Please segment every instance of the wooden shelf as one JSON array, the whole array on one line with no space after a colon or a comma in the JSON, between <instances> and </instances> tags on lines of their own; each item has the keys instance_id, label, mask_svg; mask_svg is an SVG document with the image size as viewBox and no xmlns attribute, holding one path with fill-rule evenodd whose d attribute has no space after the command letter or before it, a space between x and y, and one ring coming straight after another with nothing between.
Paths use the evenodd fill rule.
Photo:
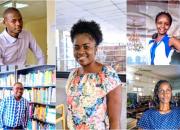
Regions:
<instances>
[{"instance_id":1,"label":"wooden shelf","mask_svg":"<svg viewBox=\"0 0 180 130\"><path fill-rule=\"evenodd\" d=\"M31 118L31 119L36 120L41 123L48 124L56 125L55 124L55 123L44 121L46 120L41 120L37 118L33 118L35 117Z\"/></svg>"}]
</instances>

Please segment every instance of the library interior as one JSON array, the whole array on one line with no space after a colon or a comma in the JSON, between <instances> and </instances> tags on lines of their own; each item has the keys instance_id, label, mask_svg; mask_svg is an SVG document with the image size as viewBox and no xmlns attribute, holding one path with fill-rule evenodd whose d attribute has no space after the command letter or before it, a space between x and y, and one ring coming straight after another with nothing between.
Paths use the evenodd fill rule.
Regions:
<instances>
[{"instance_id":1,"label":"library interior","mask_svg":"<svg viewBox=\"0 0 180 130\"><path fill-rule=\"evenodd\" d=\"M151 108L154 108L153 100L154 96L153 97L155 85L158 81L163 79L169 81L172 87L172 96L171 107L179 107L180 105L180 91L179 86L180 82L179 77L180 79L180 66L176 65L172 66L160 66L162 67L156 66L128 66L127 75L127 87L128 85L127 92L127 129L133 129L137 128L137 123L140 118L145 111Z\"/></svg>"}]
</instances>

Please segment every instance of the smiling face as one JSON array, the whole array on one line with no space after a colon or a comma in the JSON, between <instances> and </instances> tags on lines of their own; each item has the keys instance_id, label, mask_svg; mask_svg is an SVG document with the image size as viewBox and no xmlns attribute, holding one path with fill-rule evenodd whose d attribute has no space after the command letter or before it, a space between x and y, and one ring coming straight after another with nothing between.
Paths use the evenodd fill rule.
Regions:
<instances>
[{"instance_id":1,"label":"smiling face","mask_svg":"<svg viewBox=\"0 0 180 130\"><path fill-rule=\"evenodd\" d=\"M164 15L161 15L157 18L156 25L157 30L159 35L163 35L166 34L169 29L171 24L170 25L170 20L168 16L163 14Z\"/></svg>"},{"instance_id":2,"label":"smiling face","mask_svg":"<svg viewBox=\"0 0 180 130\"><path fill-rule=\"evenodd\" d=\"M20 100L23 94L24 88L22 85L23 84L17 83L13 86L13 91L14 95L17 100Z\"/></svg>"},{"instance_id":3,"label":"smiling face","mask_svg":"<svg viewBox=\"0 0 180 130\"><path fill-rule=\"evenodd\" d=\"M22 17L20 13L16 11L10 11L12 12L8 12L4 17L4 23L7 29L7 32L13 37L17 38L19 33L22 31L23 26L23 22Z\"/></svg>"},{"instance_id":4,"label":"smiling face","mask_svg":"<svg viewBox=\"0 0 180 130\"><path fill-rule=\"evenodd\" d=\"M73 46L74 46L73 50L74 52L74 56L76 60L82 67L85 66L83 67L90 65L90 64L95 62L95 56L97 49L95 40L91 37L92 36L86 33L81 33L83 34L79 34L75 36Z\"/></svg>"},{"instance_id":5,"label":"smiling face","mask_svg":"<svg viewBox=\"0 0 180 130\"><path fill-rule=\"evenodd\" d=\"M170 103L171 98L172 94L172 90L169 84L167 83L162 83L159 88L158 93L158 95L160 103L166 104Z\"/></svg>"}]
</instances>

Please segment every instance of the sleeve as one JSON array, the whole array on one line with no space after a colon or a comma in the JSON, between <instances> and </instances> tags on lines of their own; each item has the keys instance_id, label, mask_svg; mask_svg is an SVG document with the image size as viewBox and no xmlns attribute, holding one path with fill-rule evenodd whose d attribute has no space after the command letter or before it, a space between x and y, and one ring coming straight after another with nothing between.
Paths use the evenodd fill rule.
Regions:
<instances>
[{"instance_id":1,"label":"sleeve","mask_svg":"<svg viewBox=\"0 0 180 130\"><path fill-rule=\"evenodd\" d=\"M3 56L2 52L3 54L2 48L0 43L0 65L4 65L3 61L3 57L2 54Z\"/></svg>"},{"instance_id":2,"label":"sleeve","mask_svg":"<svg viewBox=\"0 0 180 130\"><path fill-rule=\"evenodd\" d=\"M108 70L105 70L105 77L103 81L104 86L106 90L106 93L108 93L117 87L119 87L119 86L121 83L120 79L118 75L113 68L109 67L104 68ZM100 77L103 79L103 76Z\"/></svg>"},{"instance_id":3,"label":"sleeve","mask_svg":"<svg viewBox=\"0 0 180 130\"><path fill-rule=\"evenodd\" d=\"M150 129L149 123L148 112L146 112L148 111L144 112L142 116L138 122L137 123L137 127L143 129Z\"/></svg>"},{"instance_id":4,"label":"sleeve","mask_svg":"<svg viewBox=\"0 0 180 130\"><path fill-rule=\"evenodd\" d=\"M0 65L5 65L3 63L3 59L1 55L1 51L0 54Z\"/></svg>"},{"instance_id":5,"label":"sleeve","mask_svg":"<svg viewBox=\"0 0 180 130\"><path fill-rule=\"evenodd\" d=\"M5 109L5 101L3 99L0 103L0 128L2 128L4 124L3 121L3 113Z\"/></svg>"},{"instance_id":6,"label":"sleeve","mask_svg":"<svg viewBox=\"0 0 180 130\"><path fill-rule=\"evenodd\" d=\"M25 126L23 127L27 128L28 121L29 115L29 102L27 102L26 114L25 112L26 116L25 117Z\"/></svg>"},{"instance_id":7,"label":"sleeve","mask_svg":"<svg viewBox=\"0 0 180 130\"><path fill-rule=\"evenodd\" d=\"M72 80L73 80L74 76L73 77L74 73L78 70L74 69L76 70L72 70L70 73L66 82L65 91L66 89L66 93L68 96L69 92L69 88Z\"/></svg>"},{"instance_id":8,"label":"sleeve","mask_svg":"<svg viewBox=\"0 0 180 130\"><path fill-rule=\"evenodd\" d=\"M29 33L30 35L30 46L29 47L32 51L36 57L38 62L38 64L45 64L45 57L41 49L37 43L35 39L32 35L33 34Z\"/></svg>"},{"instance_id":9,"label":"sleeve","mask_svg":"<svg viewBox=\"0 0 180 130\"><path fill-rule=\"evenodd\" d=\"M153 43L152 44L152 40L151 39L147 45L146 45L145 49L147 53L146 54L146 61L147 65L151 65L151 57L150 50Z\"/></svg>"}]
</instances>

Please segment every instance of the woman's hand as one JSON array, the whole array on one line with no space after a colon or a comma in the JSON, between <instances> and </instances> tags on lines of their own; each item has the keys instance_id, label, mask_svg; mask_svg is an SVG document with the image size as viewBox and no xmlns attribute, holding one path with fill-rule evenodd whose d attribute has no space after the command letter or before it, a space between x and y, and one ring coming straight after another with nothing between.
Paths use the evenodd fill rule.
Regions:
<instances>
[{"instance_id":1,"label":"woman's hand","mask_svg":"<svg viewBox=\"0 0 180 130\"><path fill-rule=\"evenodd\" d=\"M176 50L180 51L180 40L174 37L171 37L169 42L169 46L174 46Z\"/></svg>"},{"instance_id":2,"label":"woman's hand","mask_svg":"<svg viewBox=\"0 0 180 130\"><path fill-rule=\"evenodd\" d=\"M121 109L121 97L122 93L121 95L122 86L120 85L113 90L108 93L107 97L107 101L108 113L110 125L110 129L120 129L120 125Z\"/></svg>"}]
</instances>

